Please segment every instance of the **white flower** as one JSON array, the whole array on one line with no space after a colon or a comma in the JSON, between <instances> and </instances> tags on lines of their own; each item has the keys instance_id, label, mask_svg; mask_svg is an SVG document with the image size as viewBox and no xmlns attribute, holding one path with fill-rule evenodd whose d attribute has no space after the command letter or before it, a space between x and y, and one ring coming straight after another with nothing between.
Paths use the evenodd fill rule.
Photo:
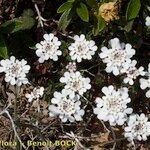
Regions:
<instances>
[{"instance_id":1,"label":"white flower","mask_svg":"<svg viewBox=\"0 0 150 150\"><path fill-rule=\"evenodd\" d=\"M149 123L147 116L146 118L145 114L142 113L141 115L136 114L130 115L130 116L127 123L129 125L123 129L125 130L124 136L130 141L137 140L141 141L142 140L146 141L147 140L147 136L149 136L150 134L150 121Z\"/></svg>"},{"instance_id":2,"label":"white flower","mask_svg":"<svg viewBox=\"0 0 150 150\"><path fill-rule=\"evenodd\" d=\"M131 61L130 59L135 53L135 51L130 44L120 43L119 39L118 38L114 38L109 41L109 46L110 44L111 48L103 47L101 49L102 52L99 55L103 62L107 64L107 65L106 69L105 69L107 73L109 73L114 72L112 73L116 76L120 74L120 70L122 69L124 63Z\"/></svg>"},{"instance_id":3,"label":"white flower","mask_svg":"<svg viewBox=\"0 0 150 150\"><path fill-rule=\"evenodd\" d=\"M146 97L149 98L150 98L150 91L149 89L146 93Z\"/></svg>"},{"instance_id":4,"label":"white flower","mask_svg":"<svg viewBox=\"0 0 150 150\"><path fill-rule=\"evenodd\" d=\"M54 94L54 98L51 99L52 106L51 104L49 107L49 112L50 110L49 115L52 117L57 116L58 114L59 118L63 121L61 122L66 122L68 120L71 122L77 121L81 121L82 119L83 114L84 116L84 110L80 108L81 103L79 99L79 95L75 95L75 97L73 98L69 98L68 93L68 91L64 90L63 89L61 93L59 92L55 92Z\"/></svg>"},{"instance_id":5,"label":"white flower","mask_svg":"<svg viewBox=\"0 0 150 150\"><path fill-rule=\"evenodd\" d=\"M77 72L66 72L64 73L64 77L61 77L60 80L61 83L65 83L66 84L64 88L69 91L70 95L69 93L70 98L73 98L75 96L75 92L76 93L82 96L87 90L91 88L90 82L90 78L86 78L82 77L82 76L79 71L75 71Z\"/></svg>"},{"instance_id":6,"label":"white flower","mask_svg":"<svg viewBox=\"0 0 150 150\"><path fill-rule=\"evenodd\" d=\"M146 97L149 98L150 98L150 64L149 62L148 68L148 72L146 73L147 77L147 79L141 78L140 81L140 86L142 90L143 88L143 90L147 88L149 89L146 93Z\"/></svg>"},{"instance_id":7,"label":"white flower","mask_svg":"<svg viewBox=\"0 0 150 150\"><path fill-rule=\"evenodd\" d=\"M100 120L107 121L109 121L110 125L114 125L113 126L117 124L122 126L127 119L127 114L131 114L133 110L131 109L133 108L127 108L127 103L128 103L132 100L129 97L128 93L128 89L127 88L123 88L116 90L114 88L111 84L110 86L102 88L102 92L106 95L101 98L96 98L96 103L97 105L95 109L94 107L94 114L97 114L97 118Z\"/></svg>"},{"instance_id":8,"label":"white flower","mask_svg":"<svg viewBox=\"0 0 150 150\"><path fill-rule=\"evenodd\" d=\"M147 16L146 19L146 23L145 21L146 26L150 26L150 16Z\"/></svg>"},{"instance_id":9,"label":"white flower","mask_svg":"<svg viewBox=\"0 0 150 150\"><path fill-rule=\"evenodd\" d=\"M83 58L84 59L88 59L88 60L92 59L92 55L94 55L96 50L97 50L97 46L96 46L94 41L92 40L89 41L85 39L85 35L81 34L79 37L78 35L74 36L74 38L75 42L71 44L72 45L68 47L69 51L70 51L70 55L72 60L77 60L77 62L81 62Z\"/></svg>"},{"instance_id":10,"label":"white flower","mask_svg":"<svg viewBox=\"0 0 150 150\"><path fill-rule=\"evenodd\" d=\"M36 86L30 94L29 93L25 94L25 97L28 98L28 102L30 102L34 99L35 100L39 100L39 98L41 98L43 96L44 92L44 87L37 87L36 89Z\"/></svg>"},{"instance_id":11,"label":"white flower","mask_svg":"<svg viewBox=\"0 0 150 150\"><path fill-rule=\"evenodd\" d=\"M126 76L123 81L125 82L123 83L130 83L128 84L132 85L134 84L134 80L139 76L142 75L140 76L144 76L145 75L144 68L145 67L139 67L137 70L136 66L137 62L136 60L132 60L131 62L126 64L127 65L122 65L125 66L121 69L121 73L125 73L126 75Z\"/></svg>"},{"instance_id":12,"label":"white flower","mask_svg":"<svg viewBox=\"0 0 150 150\"><path fill-rule=\"evenodd\" d=\"M11 56L10 59L1 60L0 63L0 72L4 72L5 74L5 80L6 82L10 82L11 85L15 85L16 84L17 86L21 86L22 84L26 84L28 83L28 79L26 78L26 74L29 72L30 68L30 66L25 64L27 64L27 60L26 62L23 58L21 61L17 60L14 56Z\"/></svg>"},{"instance_id":13,"label":"white flower","mask_svg":"<svg viewBox=\"0 0 150 150\"><path fill-rule=\"evenodd\" d=\"M67 70L68 68L68 71L72 72L76 71L76 63L74 62L69 62L69 63L66 67Z\"/></svg>"},{"instance_id":14,"label":"white flower","mask_svg":"<svg viewBox=\"0 0 150 150\"><path fill-rule=\"evenodd\" d=\"M41 42L36 44L36 49L37 47L36 54L39 58L39 62L42 63L46 60L51 59L54 61L57 61L58 60L58 56L62 55L62 53L59 49L58 51L60 44L61 46L61 42L57 40L59 39L53 35L55 34L49 33L51 34L44 34L43 38L46 40L42 41Z\"/></svg>"}]
</instances>

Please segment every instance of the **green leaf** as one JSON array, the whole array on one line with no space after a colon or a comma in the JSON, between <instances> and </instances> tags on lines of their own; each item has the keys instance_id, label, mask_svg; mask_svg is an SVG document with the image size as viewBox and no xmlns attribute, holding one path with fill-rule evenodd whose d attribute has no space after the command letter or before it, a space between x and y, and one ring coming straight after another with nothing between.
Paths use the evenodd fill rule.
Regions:
<instances>
[{"instance_id":1,"label":"green leaf","mask_svg":"<svg viewBox=\"0 0 150 150\"><path fill-rule=\"evenodd\" d=\"M28 30L32 28L34 26L35 22L34 18L30 17L22 17L21 19L22 23L22 27L20 27L21 30L25 30L28 29Z\"/></svg>"},{"instance_id":2,"label":"green leaf","mask_svg":"<svg viewBox=\"0 0 150 150\"><path fill-rule=\"evenodd\" d=\"M86 1L89 6L90 7L92 8L96 7L97 9L98 5L98 2L97 4L96 0L86 0Z\"/></svg>"},{"instance_id":3,"label":"green leaf","mask_svg":"<svg viewBox=\"0 0 150 150\"><path fill-rule=\"evenodd\" d=\"M58 8L57 13L61 13L71 8L72 6L72 2L66 2L64 3Z\"/></svg>"},{"instance_id":4,"label":"green leaf","mask_svg":"<svg viewBox=\"0 0 150 150\"><path fill-rule=\"evenodd\" d=\"M76 0L68 0L68 2L72 2L72 3Z\"/></svg>"},{"instance_id":5,"label":"green leaf","mask_svg":"<svg viewBox=\"0 0 150 150\"><path fill-rule=\"evenodd\" d=\"M22 16L18 18L15 18L12 20L7 21L0 26L0 31L4 33L12 33L22 30L30 29L34 26L35 22L35 19L30 16L31 15L33 14L31 14L29 15L29 10L27 14L27 12L24 12Z\"/></svg>"},{"instance_id":6,"label":"green leaf","mask_svg":"<svg viewBox=\"0 0 150 150\"><path fill-rule=\"evenodd\" d=\"M99 31L98 30L98 20L96 16L94 16L93 19L93 26L92 33L94 36L98 35Z\"/></svg>"},{"instance_id":7,"label":"green leaf","mask_svg":"<svg viewBox=\"0 0 150 150\"><path fill-rule=\"evenodd\" d=\"M76 11L78 15L83 21L88 22L89 20L89 13L87 7L84 3L81 2L79 6L79 7L76 8Z\"/></svg>"},{"instance_id":8,"label":"green leaf","mask_svg":"<svg viewBox=\"0 0 150 150\"><path fill-rule=\"evenodd\" d=\"M4 40L2 35L0 33L0 57L5 58L7 58L7 48Z\"/></svg>"},{"instance_id":9,"label":"green leaf","mask_svg":"<svg viewBox=\"0 0 150 150\"><path fill-rule=\"evenodd\" d=\"M99 32L101 32L106 26L105 20L100 16L99 17L94 19L94 26L92 31L94 36L97 36Z\"/></svg>"},{"instance_id":10,"label":"green leaf","mask_svg":"<svg viewBox=\"0 0 150 150\"><path fill-rule=\"evenodd\" d=\"M100 33L106 26L106 23L104 19L100 16L99 18L98 16L98 29Z\"/></svg>"},{"instance_id":11,"label":"green leaf","mask_svg":"<svg viewBox=\"0 0 150 150\"><path fill-rule=\"evenodd\" d=\"M139 12L141 7L141 3L140 0L130 0L130 2L128 4L126 14L126 18L127 20L131 20L137 17L137 16Z\"/></svg>"},{"instance_id":12,"label":"green leaf","mask_svg":"<svg viewBox=\"0 0 150 150\"><path fill-rule=\"evenodd\" d=\"M61 31L65 32L65 30L71 21L72 17L72 13L70 8L69 10L65 11L61 16L59 20L58 25L59 30L63 30Z\"/></svg>"},{"instance_id":13,"label":"green leaf","mask_svg":"<svg viewBox=\"0 0 150 150\"><path fill-rule=\"evenodd\" d=\"M22 15L22 16L27 17L27 16L30 17L34 16L34 11L33 13L32 9L26 9L26 11L25 9Z\"/></svg>"}]
</instances>

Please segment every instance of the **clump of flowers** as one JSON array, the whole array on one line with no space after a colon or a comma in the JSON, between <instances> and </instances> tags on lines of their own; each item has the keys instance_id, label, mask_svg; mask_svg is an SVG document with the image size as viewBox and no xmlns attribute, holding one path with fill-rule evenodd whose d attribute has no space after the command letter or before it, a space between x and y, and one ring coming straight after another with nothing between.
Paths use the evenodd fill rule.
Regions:
<instances>
[{"instance_id":1,"label":"clump of flowers","mask_svg":"<svg viewBox=\"0 0 150 150\"><path fill-rule=\"evenodd\" d=\"M143 90L147 88L149 89L146 93L146 97L149 98L150 98L150 63L148 66L148 72L146 73L147 77L147 79L141 78L140 81L140 86L142 90L143 88Z\"/></svg>"},{"instance_id":2,"label":"clump of flowers","mask_svg":"<svg viewBox=\"0 0 150 150\"><path fill-rule=\"evenodd\" d=\"M127 104L132 100L129 97L128 93L128 89L127 88L123 88L116 90L115 89L111 84L110 86L102 88L102 92L106 95L101 98L100 97L96 98L96 103L97 105L95 109L94 107L94 113L97 114L97 118L100 120L107 121L109 121L110 125L114 125L113 126L117 124L122 126L127 119L127 114L131 114L133 110L131 109L133 108L127 108Z\"/></svg>"},{"instance_id":3,"label":"clump of flowers","mask_svg":"<svg viewBox=\"0 0 150 150\"><path fill-rule=\"evenodd\" d=\"M59 118L63 121L61 122L66 122L68 120L71 122L77 121L81 121L82 119L83 114L84 116L84 110L80 108L81 103L79 99L80 98L79 95L76 95L72 98L71 98L67 95L69 94L67 90L62 90L62 92L54 92L54 98L51 99L52 106L51 104L49 107L49 112L50 110L49 114L51 117L58 116L59 116Z\"/></svg>"},{"instance_id":4,"label":"clump of flowers","mask_svg":"<svg viewBox=\"0 0 150 150\"><path fill-rule=\"evenodd\" d=\"M25 96L28 100L28 102L32 102L34 100L38 100L43 96L44 92L44 87L35 87L31 93L30 94L28 93L25 94Z\"/></svg>"},{"instance_id":5,"label":"clump of flowers","mask_svg":"<svg viewBox=\"0 0 150 150\"><path fill-rule=\"evenodd\" d=\"M130 66L127 64L132 61L131 60L130 58L135 54L135 51L130 44L120 43L119 39L118 38L114 38L109 41L109 45L110 43L111 48L103 47L101 49L102 52L99 55L103 62L107 64L106 69L105 69L107 73L111 73L111 72L116 76L120 74L121 73L121 69L125 66L125 67L128 66L126 67Z\"/></svg>"},{"instance_id":6,"label":"clump of flowers","mask_svg":"<svg viewBox=\"0 0 150 150\"><path fill-rule=\"evenodd\" d=\"M150 16L147 16L146 19L146 23L145 21L146 26L150 26Z\"/></svg>"},{"instance_id":7,"label":"clump of flowers","mask_svg":"<svg viewBox=\"0 0 150 150\"><path fill-rule=\"evenodd\" d=\"M143 113L139 115L137 114L130 115L130 116L127 123L129 125L123 129L125 130L124 136L130 141L137 140L142 141L140 140L146 141L148 136L150 136L150 121L149 123L147 116L146 118L145 113L144 115Z\"/></svg>"},{"instance_id":8,"label":"clump of flowers","mask_svg":"<svg viewBox=\"0 0 150 150\"><path fill-rule=\"evenodd\" d=\"M90 60L95 53L98 48L93 40L86 40L85 35L81 34L80 36L74 36L74 42L68 47L69 51L72 61L66 67L66 71L59 81L62 82L58 85L64 84L64 89L60 92L54 92L53 97L50 102L49 107L46 102L46 106L42 105L39 100L43 97L44 91L44 87L35 87L30 93L26 93L25 96L28 100L28 102L34 101L33 106L37 106L37 112L40 113L40 105L45 109L48 107L48 110L43 111L44 114L49 112L49 117L59 117L63 123L69 121L69 122L82 121L85 113L85 107L83 107L80 98L87 99L86 104L88 103L88 99L84 96L89 89L91 89L91 82L90 78L82 76L81 72L77 71L77 62L81 62L83 60ZM95 99L96 106L93 111L97 116L98 119L104 121L108 121L110 125L114 126L117 125L123 125L127 121L127 125L124 130L125 130L124 136L130 141L137 140L141 141L141 139L145 141L150 134L150 123L145 115L145 114L138 115L136 114L132 114L133 110L132 108L128 107L128 105L131 101L128 92L128 88L124 87L117 89L113 85L102 87L102 94L104 95ZM109 41L109 47L102 47L99 56L106 65L105 69L108 74L112 72L115 76L120 75L125 76L123 82L133 85L135 80L140 76L147 76L147 79L141 78L140 81L140 85L141 89L149 88L146 93L146 97L150 98L150 63L148 67L148 72L145 72L143 67L136 68L137 61L131 59L135 53L135 51L130 44L121 43L118 38L114 38ZM24 59L20 61L13 56L11 56L10 59L0 61L0 72L5 72L5 81L13 85L21 86L23 84L27 84L28 80L25 75L30 71L30 67ZM62 53L59 49L61 42L52 33L50 34L44 34L44 40L36 44L36 53L39 58L39 62L42 63L46 60L51 59L55 61L58 61L58 56L62 55ZM108 22L118 17L118 11L116 7L115 2L104 3L100 8L99 7L101 16ZM99 64L95 64L84 72L88 73L94 76L89 70L91 70L95 67L97 67L97 74L101 72L98 67ZM90 92L90 97L93 97L92 92L96 91L95 86ZM36 121L36 125L38 125L38 121ZM86 103L83 101L83 105Z\"/></svg>"},{"instance_id":9,"label":"clump of flowers","mask_svg":"<svg viewBox=\"0 0 150 150\"><path fill-rule=\"evenodd\" d=\"M78 35L74 36L74 38L75 42L71 44L68 48L70 52L71 59L74 61L75 60L77 60L77 62L81 62L83 58L84 59L88 59L88 60L92 59L92 55L94 55L96 50L97 50L97 46L96 46L94 41L93 40L89 40L89 41L85 39L85 35L81 34L79 37Z\"/></svg>"},{"instance_id":10,"label":"clump of flowers","mask_svg":"<svg viewBox=\"0 0 150 150\"><path fill-rule=\"evenodd\" d=\"M134 80L139 76L142 75L140 76L144 76L145 75L144 68L143 66L142 68L142 66L137 69L136 67L137 61L136 60L132 60L131 63L127 64L129 65L124 65L124 66L121 71L122 73L126 73L126 76L123 81L125 82L123 83L130 83L128 84L133 85L134 84Z\"/></svg>"},{"instance_id":11,"label":"clump of flowers","mask_svg":"<svg viewBox=\"0 0 150 150\"><path fill-rule=\"evenodd\" d=\"M28 64L27 66L27 61L26 61L23 59L20 61L13 56L11 56L10 59L1 60L0 63L0 72L4 72L5 74L5 81L11 83L9 84L14 85L21 86L23 84L27 84L28 82L28 78L27 80L26 75L29 71L30 70L30 66Z\"/></svg>"},{"instance_id":12,"label":"clump of flowers","mask_svg":"<svg viewBox=\"0 0 150 150\"><path fill-rule=\"evenodd\" d=\"M46 60L51 59L54 61L57 61L58 60L58 56L62 55L62 53L59 49L59 47L61 44L61 43L56 36L53 36L55 35L51 33L49 34L44 34L43 39L44 37L44 41L40 41L42 42L36 44L37 51L36 49L36 54L39 58L39 62L42 63Z\"/></svg>"},{"instance_id":13,"label":"clump of flowers","mask_svg":"<svg viewBox=\"0 0 150 150\"><path fill-rule=\"evenodd\" d=\"M77 72L66 72L64 73L64 77L61 77L60 80L61 83L65 83L66 84L64 88L68 91L69 91L69 95L71 99L72 98L74 97L76 93L82 96L87 90L91 88L90 82L90 78L84 78L79 71L75 71Z\"/></svg>"},{"instance_id":14,"label":"clump of flowers","mask_svg":"<svg viewBox=\"0 0 150 150\"><path fill-rule=\"evenodd\" d=\"M103 17L105 21L108 22L112 21L116 19L119 19L118 14L118 8L116 4L116 2L108 2L110 3L105 3L100 6L99 9L99 15L101 15L102 19Z\"/></svg>"}]
</instances>

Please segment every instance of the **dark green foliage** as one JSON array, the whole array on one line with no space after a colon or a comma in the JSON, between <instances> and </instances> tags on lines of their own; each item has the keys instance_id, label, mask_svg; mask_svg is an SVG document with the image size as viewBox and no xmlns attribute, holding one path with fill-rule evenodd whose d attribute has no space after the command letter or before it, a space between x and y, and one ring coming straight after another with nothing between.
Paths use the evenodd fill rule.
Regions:
<instances>
[{"instance_id":1,"label":"dark green foliage","mask_svg":"<svg viewBox=\"0 0 150 150\"><path fill-rule=\"evenodd\" d=\"M72 13L70 8L69 10L66 10L61 16L59 20L58 27L59 29L65 31L66 27L68 26L71 21L72 17Z\"/></svg>"},{"instance_id":2,"label":"dark green foliage","mask_svg":"<svg viewBox=\"0 0 150 150\"><path fill-rule=\"evenodd\" d=\"M83 21L88 22L89 20L89 13L86 5L85 4L81 2L80 4L76 9L76 11L78 15Z\"/></svg>"},{"instance_id":3,"label":"dark green foliage","mask_svg":"<svg viewBox=\"0 0 150 150\"><path fill-rule=\"evenodd\" d=\"M7 58L7 48L3 37L1 33L0 36L0 57L5 58Z\"/></svg>"},{"instance_id":4,"label":"dark green foliage","mask_svg":"<svg viewBox=\"0 0 150 150\"><path fill-rule=\"evenodd\" d=\"M21 16L17 18L15 18L11 20L9 20L0 25L0 57L5 58L7 57L7 53L8 53L7 47L5 43L5 40L2 34L6 34L6 38L7 38L7 34L11 34L16 33L20 31L26 30L30 30L34 25L35 24L35 20L33 16L34 13L33 12L31 9L26 9L28 10L25 10ZM28 35L24 34L20 34L20 35L19 39L23 39L22 40L24 44L30 48L34 49L34 45L35 43L33 41ZM21 44L22 42L21 43L17 43L20 41L17 40L15 41L14 42L14 46L16 42L16 46L17 45Z\"/></svg>"},{"instance_id":5,"label":"dark green foliage","mask_svg":"<svg viewBox=\"0 0 150 150\"><path fill-rule=\"evenodd\" d=\"M21 30L25 30L30 29L34 26L35 22L34 17L33 19L33 14L32 10L25 10L21 17L17 18L15 18L12 20L7 21L0 26L0 31L4 33L13 33Z\"/></svg>"},{"instance_id":6,"label":"dark green foliage","mask_svg":"<svg viewBox=\"0 0 150 150\"><path fill-rule=\"evenodd\" d=\"M138 14L140 10L141 4L140 0L130 0L128 4L126 14L126 18L127 20L131 20L137 17Z\"/></svg>"},{"instance_id":7,"label":"dark green foliage","mask_svg":"<svg viewBox=\"0 0 150 150\"><path fill-rule=\"evenodd\" d=\"M72 2L66 2L64 3L58 8L57 13L63 13L65 11L69 10L72 6Z\"/></svg>"}]
</instances>

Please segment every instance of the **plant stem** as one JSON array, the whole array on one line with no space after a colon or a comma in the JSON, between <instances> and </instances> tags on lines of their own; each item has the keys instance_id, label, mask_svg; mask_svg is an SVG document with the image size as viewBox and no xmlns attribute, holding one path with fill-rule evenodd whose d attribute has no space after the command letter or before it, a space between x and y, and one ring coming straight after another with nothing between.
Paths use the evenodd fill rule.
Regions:
<instances>
[{"instance_id":1,"label":"plant stem","mask_svg":"<svg viewBox=\"0 0 150 150\"><path fill-rule=\"evenodd\" d=\"M40 107L39 98L37 101L38 104L37 107L38 119L36 122L36 124L38 127L39 119Z\"/></svg>"},{"instance_id":2,"label":"plant stem","mask_svg":"<svg viewBox=\"0 0 150 150\"><path fill-rule=\"evenodd\" d=\"M14 107L14 119L16 122L17 118L17 104L19 93L19 87L17 85L15 88L15 94Z\"/></svg>"},{"instance_id":3,"label":"plant stem","mask_svg":"<svg viewBox=\"0 0 150 150\"><path fill-rule=\"evenodd\" d=\"M14 106L14 121L18 120L17 119L17 103L19 95L19 87L17 86L15 86L15 93ZM18 150L20 148L20 144L16 136L15 135L15 139L17 143L16 148ZM17 131L17 128L16 129ZM19 145L18 146L18 144L19 144Z\"/></svg>"}]
</instances>

